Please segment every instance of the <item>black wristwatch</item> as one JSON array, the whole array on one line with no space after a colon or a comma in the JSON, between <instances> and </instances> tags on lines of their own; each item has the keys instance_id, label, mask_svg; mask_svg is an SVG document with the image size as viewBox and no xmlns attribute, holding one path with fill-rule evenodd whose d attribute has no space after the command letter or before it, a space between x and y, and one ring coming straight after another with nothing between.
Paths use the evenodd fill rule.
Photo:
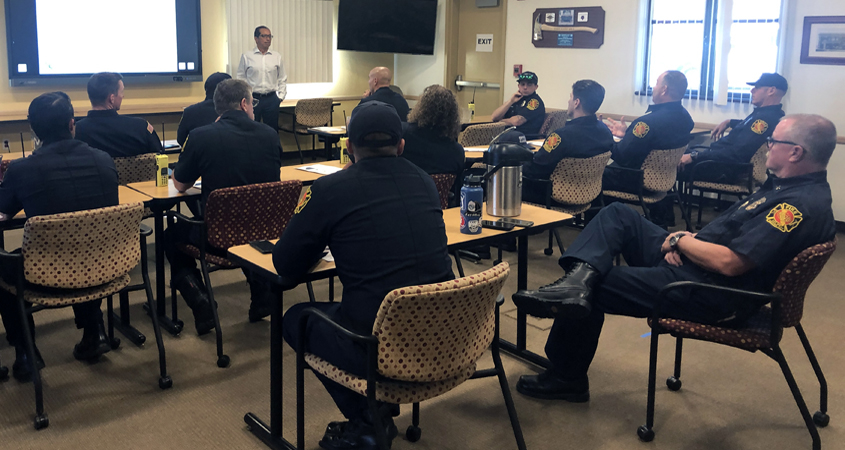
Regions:
<instances>
[{"instance_id":1,"label":"black wristwatch","mask_svg":"<svg viewBox=\"0 0 845 450\"><path fill-rule=\"evenodd\" d=\"M687 236L687 233L683 232L673 235L669 240L669 244L672 249L673 250L677 251L677 247L679 242L682 237Z\"/></svg>"}]
</instances>

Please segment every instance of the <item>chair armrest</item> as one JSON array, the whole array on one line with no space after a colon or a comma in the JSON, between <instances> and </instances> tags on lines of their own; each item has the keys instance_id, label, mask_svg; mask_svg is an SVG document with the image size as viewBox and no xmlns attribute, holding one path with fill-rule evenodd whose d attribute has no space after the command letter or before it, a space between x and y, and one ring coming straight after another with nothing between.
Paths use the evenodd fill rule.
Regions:
<instances>
[{"instance_id":1,"label":"chair armrest","mask_svg":"<svg viewBox=\"0 0 845 450\"><path fill-rule=\"evenodd\" d=\"M641 169L637 169L622 167L621 166L607 165L604 170L618 180L621 185L636 186L638 191L641 191L643 186L643 181L644 171Z\"/></svg>"},{"instance_id":2,"label":"chair armrest","mask_svg":"<svg viewBox=\"0 0 845 450\"><path fill-rule=\"evenodd\" d=\"M199 220L192 218L190 218L182 214L171 210L166 211L166 216L169 218L174 218L183 221L192 225L201 226L205 224L204 220Z\"/></svg>"},{"instance_id":3,"label":"chair armrest","mask_svg":"<svg viewBox=\"0 0 845 450\"><path fill-rule=\"evenodd\" d=\"M153 231L153 229L146 225L142 223L140 225L140 234L144 236L148 236L152 235Z\"/></svg>"},{"instance_id":4,"label":"chair armrest","mask_svg":"<svg viewBox=\"0 0 845 450\"><path fill-rule=\"evenodd\" d=\"M710 147L705 145L698 145L690 147L689 147L687 152L684 153L689 153L689 151L697 149L705 149L709 150Z\"/></svg>"},{"instance_id":5,"label":"chair armrest","mask_svg":"<svg viewBox=\"0 0 845 450\"><path fill-rule=\"evenodd\" d=\"M683 288L690 288L693 290L704 290L734 295L752 300L766 300L766 303L772 303L774 308L779 306L781 295L775 292L771 293L763 293L703 283L688 281L679 281L668 284L661 289L658 294L658 300L653 311L652 316L653 322L651 327L655 327L657 320L661 318L661 312L664 302L668 299L668 295L673 291Z\"/></svg>"},{"instance_id":6,"label":"chair armrest","mask_svg":"<svg viewBox=\"0 0 845 450\"><path fill-rule=\"evenodd\" d=\"M538 178L530 177L523 175L523 184L531 185L533 184L541 186L543 190L545 198L545 205L548 210L551 206L552 181L547 179L542 179Z\"/></svg>"},{"instance_id":7,"label":"chair armrest","mask_svg":"<svg viewBox=\"0 0 845 450\"><path fill-rule=\"evenodd\" d=\"M719 175L725 176L724 182L731 184L745 182L749 184L748 188L749 192L753 192L753 186L751 186L753 175L753 164L749 163L741 163L733 162L708 160L697 163L693 165L689 180L692 182L705 179L706 175L713 174L717 176L717 181Z\"/></svg>"},{"instance_id":8,"label":"chair armrest","mask_svg":"<svg viewBox=\"0 0 845 450\"><path fill-rule=\"evenodd\" d=\"M372 335L362 335L349 330L336 322L323 312L315 308L304 308L299 319L299 327L301 331L306 325L311 315L312 316L319 321L327 323L336 331L342 334L345 338L368 345L376 346L378 342L376 337Z\"/></svg>"}]
</instances>

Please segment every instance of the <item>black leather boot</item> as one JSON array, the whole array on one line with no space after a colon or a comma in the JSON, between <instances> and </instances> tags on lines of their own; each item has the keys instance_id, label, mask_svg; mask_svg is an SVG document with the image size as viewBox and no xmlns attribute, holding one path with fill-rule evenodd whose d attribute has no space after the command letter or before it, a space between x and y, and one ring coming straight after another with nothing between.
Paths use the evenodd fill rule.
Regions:
<instances>
[{"instance_id":1,"label":"black leather boot","mask_svg":"<svg viewBox=\"0 0 845 450\"><path fill-rule=\"evenodd\" d=\"M588 263L577 261L572 263L564 276L552 283L541 287L536 291L522 290L513 294L513 301L519 309L533 316L544 318L564 317L571 318L583 318L591 313L593 293L601 277L600 272Z\"/></svg>"},{"instance_id":2,"label":"black leather boot","mask_svg":"<svg viewBox=\"0 0 845 450\"><path fill-rule=\"evenodd\" d=\"M93 360L110 351L111 347L102 322L97 323L99 324L88 326L84 329L82 340L74 347L73 354L77 360L86 361Z\"/></svg>"},{"instance_id":3,"label":"black leather boot","mask_svg":"<svg viewBox=\"0 0 845 450\"><path fill-rule=\"evenodd\" d=\"M174 281L173 285L181 294L186 303L192 310L195 320L196 333L201 336L208 333L215 328L214 318L210 301L202 284L196 274L188 274Z\"/></svg>"},{"instance_id":4,"label":"black leather boot","mask_svg":"<svg viewBox=\"0 0 845 450\"><path fill-rule=\"evenodd\" d=\"M20 382L27 382L32 381L33 367L24 346L16 346L15 348L16 358L12 368L13 377ZM36 361L36 365L39 370L45 368L45 363L41 356L40 351L35 347Z\"/></svg>"},{"instance_id":5,"label":"black leather boot","mask_svg":"<svg viewBox=\"0 0 845 450\"><path fill-rule=\"evenodd\" d=\"M521 376L517 383L516 387L517 391L524 395L534 398L545 399L555 399L578 403L587 402L589 399L589 382L587 378L579 380L566 380L548 370L537 375L525 375Z\"/></svg>"}]
</instances>

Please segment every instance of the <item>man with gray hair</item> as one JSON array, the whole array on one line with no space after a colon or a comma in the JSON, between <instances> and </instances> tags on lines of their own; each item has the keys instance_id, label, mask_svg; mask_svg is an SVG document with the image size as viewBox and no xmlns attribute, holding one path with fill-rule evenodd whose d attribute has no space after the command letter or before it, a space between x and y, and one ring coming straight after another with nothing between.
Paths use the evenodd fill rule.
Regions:
<instances>
[{"instance_id":1,"label":"man with gray hair","mask_svg":"<svg viewBox=\"0 0 845 450\"><path fill-rule=\"evenodd\" d=\"M216 189L253 184L279 181L282 151L276 131L264 124L254 121L253 108L255 103L250 86L244 80L228 79L218 84L213 97L216 112L221 115L215 123L192 130L185 143L182 153L173 173L173 181L179 192L186 192L201 176L203 181L201 203L202 211L209 194ZM178 250L177 246L182 243L201 244L199 230L183 222L177 222L174 227L169 227L165 234L165 249L175 275L171 282L181 294L194 313L196 329L199 335L209 332L214 326L213 315L207 293L194 259ZM249 318L251 322L260 320L270 314L270 302L275 298L267 283L257 280L245 271L250 285L252 303L250 307ZM210 248L210 253L225 257L227 250Z\"/></svg>"},{"instance_id":2,"label":"man with gray hair","mask_svg":"<svg viewBox=\"0 0 845 450\"><path fill-rule=\"evenodd\" d=\"M517 384L519 393L536 398L584 402L589 400L588 370L595 353L606 313L638 317L651 317L660 289L674 281L691 281L760 292L770 292L781 271L800 252L814 245L834 240L836 231L826 167L836 144L836 128L830 121L818 115L790 115L781 120L768 140L769 151L766 165L771 174L760 190L734 205L695 235L684 231L670 233L647 221L632 209L616 203L602 210L579 235L558 262L566 273L554 282L533 291L518 291L512 298L521 311L535 316L555 318L545 349L552 366L542 374L522 376ZM721 293L675 290L663 304L661 312L668 317L724 326L740 326L759 311L763 304ZM624 256L627 266L613 266L616 255Z\"/></svg>"}]
</instances>

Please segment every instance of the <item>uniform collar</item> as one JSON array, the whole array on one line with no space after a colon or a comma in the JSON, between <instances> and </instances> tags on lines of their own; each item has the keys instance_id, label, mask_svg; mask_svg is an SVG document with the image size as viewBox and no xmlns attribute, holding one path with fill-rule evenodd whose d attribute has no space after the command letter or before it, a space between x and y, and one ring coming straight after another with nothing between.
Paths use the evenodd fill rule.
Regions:
<instances>
[{"instance_id":1,"label":"uniform collar","mask_svg":"<svg viewBox=\"0 0 845 450\"><path fill-rule=\"evenodd\" d=\"M667 102L659 104L652 104L648 106L647 112L655 112L664 109L669 109L682 108L681 101L677 101Z\"/></svg>"},{"instance_id":2,"label":"uniform collar","mask_svg":"<svg viewBox=\"0 0 845 450\"><path fill-rule=\"evenodd\" d=\"M246 120L250 120L246 113L240 110L229 110L220 115L220 121L227 120L233 120L237 121Z\"/></svg>"},{"instance_id":3,"label":"uniform collar","mask_svg":"<svg viewBox=\"0 0 845 450\"><path fill-rule=\"evenodd\" d=\"M254 54L258 54L261 55L261 54L260 50L256 47L254 47L253 52ZM267 52L264 54L272 54L273 52L272 48L269 48Z\"/></svg>"},{"instance_id":4,"label":"uniform collar","mask_svg":"<svg viewBox=\"0 0 845 450\"><path fill-rule=\"evenodd\" d=\"M567 121L567 125L571 124L578 125L591 125L597 123L598 120L595 114L584 116L572 119Z\"/></svg>"},{"instance_id":5,"label":"uniform collar","mask_svg":"<svg viewBox=\"0 0 845 450\"><path fill-rule=\"evenodd\" d=\"M87 116L90 117L111 117L118 116L118 111L116 110L89 110Z\"/></svg>"},{"instance_id":6,"label":"uniform collar","mask_svg":"<svg viewBox=\"0 0 845 450\"><path fill-rule=\"evenodd\" d=\"M782 111L782 104L775 104L777 105L772 105L760 107L758 107L754 109L754 113L759 113L771 111Z\"/></svg>"},{"instance_id":7,"label":"uniform collar","mask_svg":"<svg viewBox=\"0 0 845 450\"><path fill-rule=\"evenodd\" d=\"M770 175L765 183L764 182L763 189L767 188L773 190L780 190L792 187L801 186L810 184L827 183L827 171L821 171L808 174L785 178L779 178L774 175Z\"/></svg>"}]
</instances>

